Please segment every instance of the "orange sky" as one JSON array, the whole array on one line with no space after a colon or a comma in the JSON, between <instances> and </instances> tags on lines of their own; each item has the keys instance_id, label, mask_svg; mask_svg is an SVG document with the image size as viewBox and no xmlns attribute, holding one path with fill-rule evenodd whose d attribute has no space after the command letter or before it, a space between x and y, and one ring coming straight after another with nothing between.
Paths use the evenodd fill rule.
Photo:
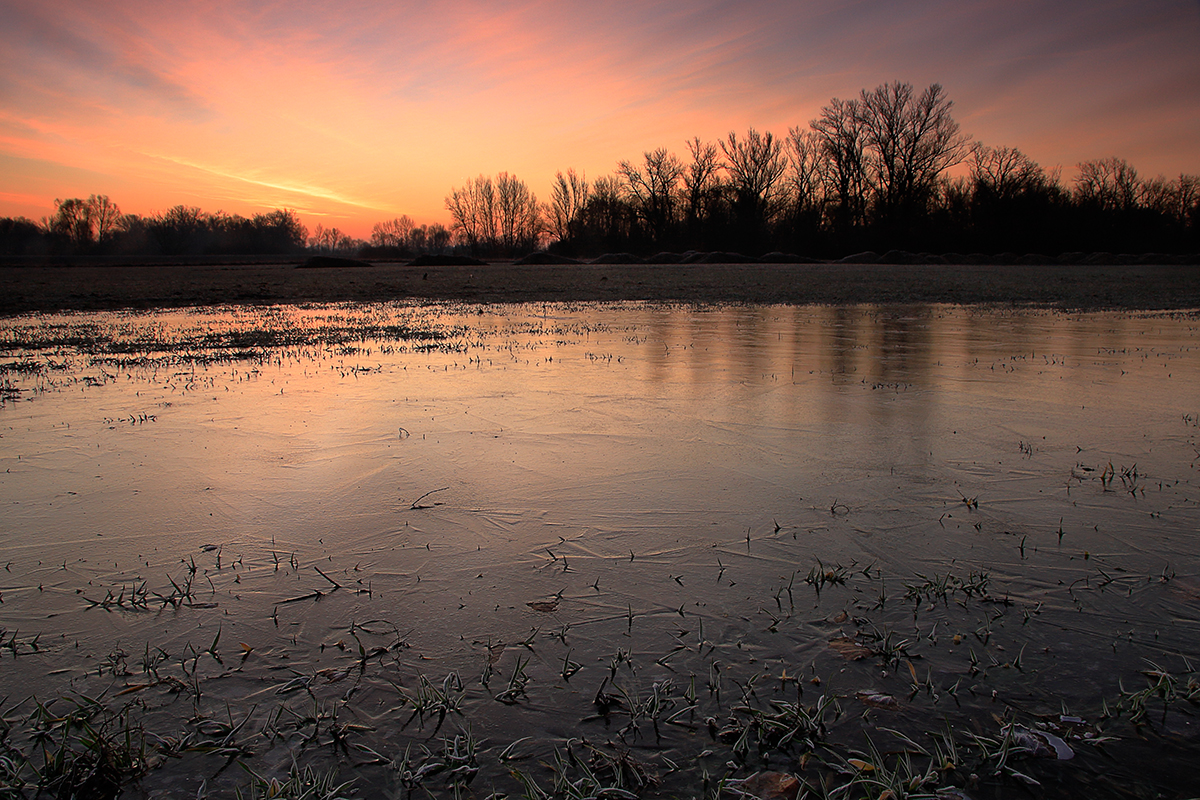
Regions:
<instances>
[{"instance_id":1,"label":"orange sky","mask_svg":"<svg viewBox=\"0 0 1200 800\"><path fill-rule=\"evenodd\" d=\"M1198 0L1014 2L749 0L718 2L469 2L308 2L0 0L0 216L48 216L55 198L107 194L127 212L148 214L180 203L247 215L276 207L295 208L310 227L320 223L365 238L374 222L407 213L419 222L449 221L442 202L450 189L481 173L513 172L545 200L554 172L572 167L592 178L612 171L617 161L662 145L686 155L685 141L695 135L710 141L751 126L783 135L790 126L807 124L825 103L892 80L945 85L963 129L987 144L1015 146L1070 179L1078 161L1120 155L1146 175L1200 173L1200 7Z\"/></svg>"}]
</instances>

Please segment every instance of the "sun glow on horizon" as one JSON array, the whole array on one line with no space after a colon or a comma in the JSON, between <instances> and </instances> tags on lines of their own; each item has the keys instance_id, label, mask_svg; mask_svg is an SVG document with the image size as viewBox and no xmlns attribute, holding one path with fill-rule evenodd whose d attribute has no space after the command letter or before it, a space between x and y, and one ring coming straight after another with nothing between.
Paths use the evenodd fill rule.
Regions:
<instances>
[{"instance_id":1,"label":"sun glow on horizon","mask_svg":"<svg viewBox=\"0 0 1200 800\"><path fill-rule=\"evenodd\" d=\"M961 6L946 0L850 10L774 0L683 7L669 3L448 2L433 9L363 0L334 12L314 2L291 6L125 2L102 7L71 0L37 5L0 0L4 20L0 58L0 216L46 216L55 198L107 194L127 212L146 214L180 204L247 215L283 206L366 238L373 223L403 214L423 222L446 222L445 195L474 176L505 171L520 177L545 201L555 172L572 168L593 178L612 172L618 161L660 146L684 155L691 136L711 140L752 127L782 135L809 122L827 102L894 79L946 85L963 129L989 144L1016 146L1049 167L1115 155L1127 159L1145 175L1200 171L1200 55L1200 8L1164 0L1135 7L1121 2Z\"/></svg>"}]
</instances>

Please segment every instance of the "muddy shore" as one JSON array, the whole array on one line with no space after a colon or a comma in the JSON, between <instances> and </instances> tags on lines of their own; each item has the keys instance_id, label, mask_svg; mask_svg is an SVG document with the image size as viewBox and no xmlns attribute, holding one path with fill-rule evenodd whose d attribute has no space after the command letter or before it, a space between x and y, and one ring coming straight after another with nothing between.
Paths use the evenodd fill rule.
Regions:
<instances>
[{"instance_id":1,"label":"muddy shore","mask_svg":"<svg viewBox=\"0 0 1200 800\"><path fill-rule=\"evenodd\" d=\"M410 300L482 302L660 301L696 303L849 304L874 303L924 304L937 303L1042 306L1069 309L1179 310L1200 308L1200 267L1193 265L897 265L832 263L812 264L562 265L521 266L503 262L480 266L417 267L396 263L322 269L298 269L298 262L283 263L135 265L0 265L0 315L45 311L198 306L225 304L281 304Z\"/></svg>"}]
</instances>

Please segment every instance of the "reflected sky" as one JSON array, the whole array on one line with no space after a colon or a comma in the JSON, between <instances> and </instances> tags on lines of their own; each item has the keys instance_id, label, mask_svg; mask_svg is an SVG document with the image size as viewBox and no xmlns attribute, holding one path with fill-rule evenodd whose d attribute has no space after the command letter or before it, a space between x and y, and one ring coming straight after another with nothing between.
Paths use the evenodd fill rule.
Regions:
<instances>
[{"instance_id":1,"label":"reflected sky","mask_svg":"<svg viewBox=\"0 0 1200 800\"><path fill-rule=\"evenodd\" d=\"M827 645L840 631L886 624L907 638L941 686L980 680L978 697L934 710L990 721L992 688L1049 707L1093 708L1152 660L1196 658L1200 432L1197 325L1188 315L1065 314L944 307L688 307L634 305L352 306L64 315L9 319L0 330L0 566L2 625L22 635L24 670L0 671L2 693L103 690L97 667L116 645L134 654L160 647L178 659L222 635L227 661L204 673L204 703L274 708L282 681L346 665L348 638L384 621L413 648L365 673L359 699L343 708L369 723L380 748L401 740L396 676L471 674L510 648L497 672L530 653L537 700L512 708L475 689L467 703L480 735L530 730L546 753L566 720L594 715L594 688L614 648L629 648L649 679L667 676L661 661L676 640L708 642L678 656L679 677L719 659L733 677L809 669L850 686L908 684L907 672L846 660ZM924 576L988 574L993 598L929 604L918 621L904 587ZM87 605L138 586L166 594L194 568L198 604L137 610ZM998 663L1023 652L1026 667L977 678L965 665L967 647ZM178 730L190 702L147 706L158 730ZM856 572L815 597L804 576L831 566ZM680 764L698 741L683 730L664 734L666 752ZM148 777L193 794L195 773L171 767ZM590 682L568 684L557 672L563 658L577 658ZM290 336L286 347L254 348L243 343L253 333ZM271 744L260 757L286 770L291 751ZM233 351L210 346L232 330L243 334ZM953 645L991 619L996 632ZM77 349L60 343L74 332L94 343ZM232 669L238 641L254 654ZM871 603L885 589L896 599L884 608Z\"/></svg>"}]
</instances>

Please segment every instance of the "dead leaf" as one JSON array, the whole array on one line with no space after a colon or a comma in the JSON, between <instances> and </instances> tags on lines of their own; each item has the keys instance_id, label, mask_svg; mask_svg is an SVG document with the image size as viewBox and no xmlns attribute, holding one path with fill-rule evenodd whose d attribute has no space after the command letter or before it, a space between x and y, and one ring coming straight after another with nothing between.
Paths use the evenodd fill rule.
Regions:
<instances>
[{"instance_id":1,"label":"dead leaf","mask_svg":"<svg viewBox=\"0 0 1200 800\"><path fill-rule=\"evenodd\" d=\"M537 612L546 613L554 612L557 608L559 603L559 599L555 599L550 601L536 601L528 602L527 605Z\"/></svg>"},{"instance_id":2,"label":"dead leaf","mask_svg":"<svg viewBox=\"0 0 1200 800\"><path fill-rule=\"evenodd\" d=\"M865 705L872 707L888 710L895 710L899 709L899 703L893 696L881 693L874 690L864 690L856 693L856 697Z\"/></svg>"},{"instance_id":3,"label":"dead leaf","mask_svg":"<svg viewBox=\"0 0 1200 800\"><path fill-rule=\"evenodd\" d=\"M328 683L333 683L341 680L347 676L348 671L344 669L326 668L316 672Z\"/></svg>"},{"instance_id":4,"label":"dead leaf","mask_svg":"<svg viewBox=\"0 0 1200 800\"><path fill-rule=\"evenodd\" d=\"M870 651L850 638L844 636L840 636L830 640L829 645L831 648L845 659L851 661L860 660L871 655Z\"/></svg>"},{"instance_id":5,"label":"dead leaf","mask_svg":"<svg viewBox=\"0 0 1200 800\"><path fill-rule=\"evenodd\" d=\"M795 800L799 792L801 782L791 774L776 772L761 772L752 775L743 780L731 782L728 788L744 796L756 798L760 800Z\"/></svg>"}]
</instances>

